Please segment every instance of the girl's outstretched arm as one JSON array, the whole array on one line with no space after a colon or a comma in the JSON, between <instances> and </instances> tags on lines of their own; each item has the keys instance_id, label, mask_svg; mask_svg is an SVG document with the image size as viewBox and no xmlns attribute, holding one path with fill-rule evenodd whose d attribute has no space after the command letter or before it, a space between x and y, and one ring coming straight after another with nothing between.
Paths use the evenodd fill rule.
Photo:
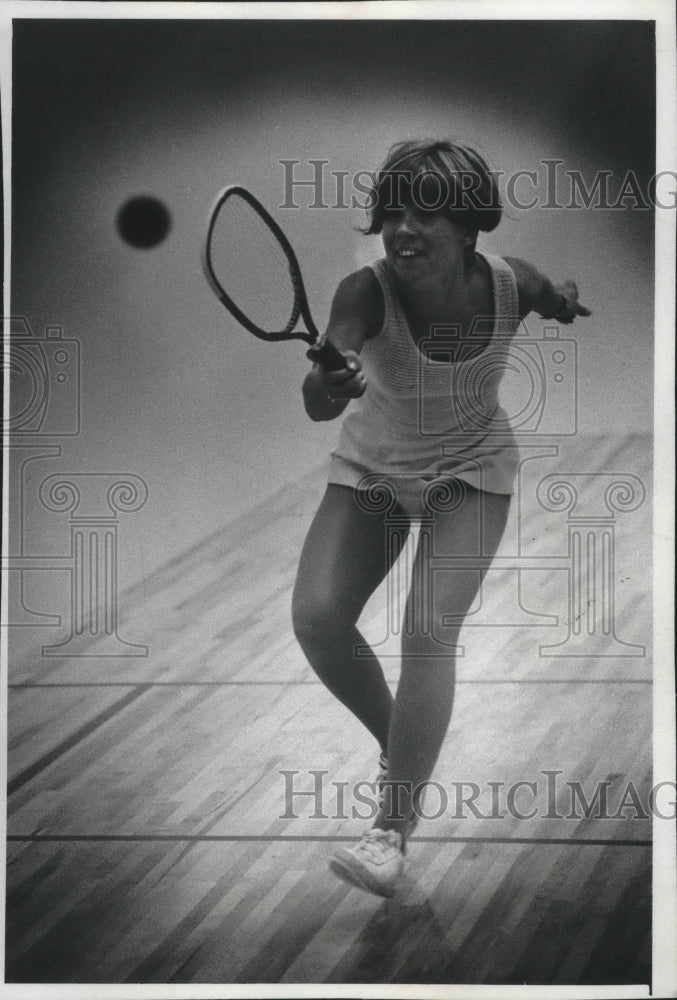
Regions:
<instances>
[{"instance_id":1,"label":"girl's outstretched arm","mask_svg":"<svg viewBox=\"0 0 677 1000\"><path fill-rule=\"evenodd\" d=\"M533 311L538 312L543 318L550 319L554 318L564 324L571 324L577 316L590 316L592 311L579 302L577 285L571 278L561 284L555 285L532 265L521 259L506 257L505 259L515 274L518 290L520 318Z\"/></svg>"}]
</instances>

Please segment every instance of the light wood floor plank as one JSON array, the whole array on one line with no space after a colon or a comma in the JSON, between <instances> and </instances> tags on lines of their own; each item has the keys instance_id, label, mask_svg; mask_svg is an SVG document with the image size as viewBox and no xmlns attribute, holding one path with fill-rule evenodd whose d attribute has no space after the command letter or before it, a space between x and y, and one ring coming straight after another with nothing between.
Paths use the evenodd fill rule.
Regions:
<instances>
[{"instance_id":1,"label":"light wood floor plank","mask_svg":"<svg viewBox=\"0 0 677 1000\"><path fill-rule=\"evenodd\" d=\"M491 569L479 604L464 631L453 720L433 776L449 799L440 817L422 820L410 847L407 874L394 900L382 901L337 882L326 865L334 845L359 835L368 823L352 815L354 784L375 776L377 753L370 737L315 679L290 630L290 594L303 536L323 488L324 469L306 483L289 485L261 507L193 548L122 597L121 635L149 645L148 658L44 660L37 654L10 663L12 683L34 685L10 689L10 777L16 781L8 805L8 844L7 974L10 982L266 982L559 983L646 982L650 971L650 819L614 813L630 782L644 804L651 786L650 505L616 517L616 614L618 638L647 645L645 657L609 656L604 636L591 636L584 656L563 659L539 648L565 639L569 629L566 573L547 563L567 551L566 517L546 512L532 499L539 478L554 472L627 471L650 485L648 441L638 437L567 441L556 459L529 467L531 502L513 510L501 552L541 558L545 569L524 570L519 579L522 608L559 617L557 626L508 623L519 616L515 570ZM383 587L362 616L365 636L379 645L387 678L395 686L399 671L399 638L385 632ZM312 789L310 770L323 771L323 818L309 797L294 799L296 816L286 815L284 771L296 771L295 788ZM609 782L610 818L572 812L572 781L590 798L602 781ZM507 809L506 792L518 782L536 782L536 816L521 819ZM458 782L479 788L476 807L455 808ZM548 817L547 770L559 771L555 816ZM344 813L338 813L335 781L346 783ZM500 789L497 815L492 815L491 782ZM533 801L523 786L519 801L527 812Z\"/></svg>"}]
</instances>

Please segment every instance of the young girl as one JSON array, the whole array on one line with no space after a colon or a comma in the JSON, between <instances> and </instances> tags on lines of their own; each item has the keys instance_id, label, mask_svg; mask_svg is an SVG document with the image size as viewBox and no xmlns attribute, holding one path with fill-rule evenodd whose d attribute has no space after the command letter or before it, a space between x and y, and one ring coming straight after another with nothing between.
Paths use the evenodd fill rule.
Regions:
<instances>
[{"instance_id":1,"label":"young girl","mask_svg":"<svg viewBox=\"0 0 677 1000\"><path fill-rule=\"evenodd\" d=\"M470 148L447 141L408 141L394 146L378 174L371 199L369 233L381 234L386 257L342 280L335 294L326 335L348 359L344 371L328 373L315 364L303 383L304 407L313 421L336 419L353 399L332 458L328 485L303 547L294 594L293 617L296 636L316 674L372 734L380 746L379 809L374 825L354 848L338 850L330 862L333 872L348 882L384 896L392 895L403 869L406 840L417 820L418 790L430 778L450 721L455 679L454 645L462 619L469 609L504 530L517 466L515 441L496 398L506 359L506 344L521 319L533 310L566 324L591 312L579 304L575 282L555 286L527 262L477 252L477 231L493 231L502 217L497 185L483 158ZM423 605L412 587L406 612L409 627L403 632L401 676L394 700L379 663L356 627L364 605L396 561L406 532L387 531L386 513L375 511L367 490L375 472L391 493L403 523L433 511L433 544L419 544L412 572L424 580L432 550L447 555L481 555L477 567L435 574ZM454 333L442 352L434 350L439 326ZM451 504L430 503L435 487L454 497ZM439 640L444 617L444 644Z\"/></svg>"}]
</instances>

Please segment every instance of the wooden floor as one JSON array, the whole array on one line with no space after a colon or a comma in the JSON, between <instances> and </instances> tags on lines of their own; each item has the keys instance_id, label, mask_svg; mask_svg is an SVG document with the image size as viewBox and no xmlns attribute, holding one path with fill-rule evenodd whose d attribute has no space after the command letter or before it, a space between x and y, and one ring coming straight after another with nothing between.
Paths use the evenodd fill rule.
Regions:
<instances>
[{"instance_id":1,"label":"wooden floor","mask_svg":"<svg viewBox=\"0 0 677 1000\"><path fill-rule=\"evenodd\" d=\"M651 821L632 802L646 803L651 782L650 501L616 518L615 611L617 638L647 647L644 655L609 655L609 635L592 634L584 655L561 657L542 650L566 639L569 624L566 571L556 564L514 572L505 567L489 572L481 606L463 631L455 712L425 807L441 816L422 820L412 844L402 889L388 902L349 888L331 876L326 863L334 846L360 836L366 821L351 816L354 783L374 778L377 757L368 735L313 677L288 625L290 594L301 541L324 484L322 469L314 479L292 486L123 595L120 632L128 641L148 644L149 657L56 659L42 659L37 636L34 656L10 661L6 980L15 983L322 983L647 984L651 977ZM541 476L558 470L628 472L649 485L651 442L638 438L579 441L539 467ZM567 521L524 497L519 552L561 556L567 552ZM364 632L381 651L387 678L397 683L397 637L386 634L383 589L364 612ZM584 817L568 783L577 783L589 799L598 781L607 782L610 818ZM506 792L518 782L534 782L517 790L516 807L533 817L518 820L506 807ZM515 509L500 552L511 556L519 529ZM312 791L320 771L322 802L308 795L289 800L288 791Z\"/></svg>"}]
</instances>

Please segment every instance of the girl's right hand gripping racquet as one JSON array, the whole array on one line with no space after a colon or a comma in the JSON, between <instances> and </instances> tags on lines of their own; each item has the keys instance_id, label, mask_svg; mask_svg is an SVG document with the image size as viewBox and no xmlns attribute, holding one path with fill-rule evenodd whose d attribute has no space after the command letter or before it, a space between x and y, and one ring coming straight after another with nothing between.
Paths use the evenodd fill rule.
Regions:
<instances>
[{"instance_id":1,"label":"girl's right hand gripping racquet","mask_svg":"<svg viewBox=\"0 0 677 1000\"><path fill-rule=\"evenodd\" d=\"M337 371L346 367L346 358L327 340L322 340L310 313L299 265L294 251L281 228L255 197L243 186L230 186L220 193L211 212L203 254L203 267L209 283L219 299L241 325L256 336L268 341L299 339L311 345L307 356L328 371ZM300 317L304 322L306 330L295 330Z\"/></svg>"}]
</instances>

